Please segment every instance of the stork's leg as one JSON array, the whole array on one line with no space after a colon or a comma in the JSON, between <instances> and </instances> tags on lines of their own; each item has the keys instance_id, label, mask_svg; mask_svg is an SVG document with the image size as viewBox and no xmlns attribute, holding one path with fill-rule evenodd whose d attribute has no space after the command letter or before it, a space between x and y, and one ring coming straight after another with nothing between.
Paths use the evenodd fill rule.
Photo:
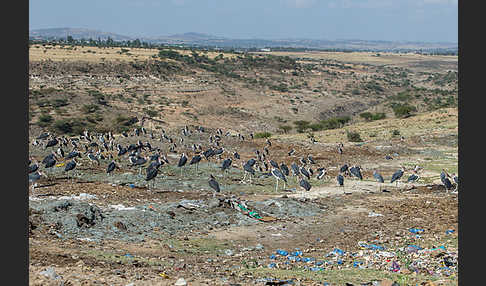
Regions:
<instances>
[{"instance_id":1,"label":"stork's leg","mask_svg":"<svg viewBox=\"0 0 486 286\"><path fill-rule=\"evenodd\" d=\"M247 173L248 172L244 171L244 175L242 181L241 179L240 183L244 182L244 181L246 177Z\"/></svg>"}]
</instances>

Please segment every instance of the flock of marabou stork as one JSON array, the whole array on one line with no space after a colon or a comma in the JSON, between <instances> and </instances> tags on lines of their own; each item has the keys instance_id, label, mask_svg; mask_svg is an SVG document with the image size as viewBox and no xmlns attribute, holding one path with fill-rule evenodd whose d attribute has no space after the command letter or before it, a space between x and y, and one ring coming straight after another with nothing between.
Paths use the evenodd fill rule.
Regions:
<instances>
[{"instance_id":1,"label":"flock of marabou stork","mask_svg":"<svg viewBox=\"0 0 486 286\"><path fill-rule=\"evenodd\" d=\"M209 162L214 158L220 165L222 176L233 166L238 166L233 162L240 161L243 177L240 183L252 182L252 178L259 172L260 176L273 176L276 180L275 190L278 191L279 181L283 182L285 190L289 176L295 177L303 191L309 191L312 187L310 183L312 177L321 180L327 177L327 169L323 167L317 167L315 173L312 167L317 164L309 153L291 163L290 168L284 163L278 163L270 158L271 141L267 138L263 150L255 150L253 158L246 161L242 160L237 150L230 152L231 148L223 146L224 137L234 137L241 141L256 139L252 132L246 137L240 133L233 135L229 132L224 133L221 129L211 132L200 126L191 129L186 125L181 131L181 136L176 139L170 136L162 129L160 136L147 132L145 128L135 128L131 133L123 132L115 137L111 132L92 134L86 130L81 135L72 137L62 136L55 136L46 131L32 141L32 145L45 150L51 149L50 153L42 159L41 164L29 155L29 182L33 191L41 177L49 177L50 170L55 166L64 166L64 170L69 180L69 174L75 171L79 160L87 160L92 164L99 166L106 161L106 172L108 176L116 169L120 169L124 159L127 160L126 167L137 168L140 176L145 167L145 180L149 187L150 181L154 182L163 164L170 164L166 154L163 154L161 148L153 148L149 141L160 141L169 153L181 153L176 165L180 170L182 178L184 166L194 165L197 173L199 164L203 159ZM351 165L345 164L339 167L339 172L336 178L337 185L344 189L345 176L357 180L363 180L362 169L360 165ZM455 174L450 175L444 169L439 176L446 191L457 192L458 178ZM401 166L391 177L389 182L398 184L405 173L405 168ZM406 182L411 183L417 182L421 178L418 174L422 168L416 165ZM214 176L210 173L207 184L214 190L214 195L220 192L220 187ZM122 139L131 137L139 139L136 144L121 145ZM386 181L382 175L375 170L372 178L381 184ZM199 144L187 144L185 138L197 136ZM206 149L202 147L203 143L200 135L204 133L209 135ZM341 156L344 152L344 146L341 142L337 148L337 153ZM289 157L296 159L296 151L292 148L288 153ZM188 151L194 154L190 160L187 156ZM394 159L388 155L385 159L389 160ZM140 139L146 139L145 144ZM63 151L70 149L69 153Z\"/></svg>"}]
</instances>

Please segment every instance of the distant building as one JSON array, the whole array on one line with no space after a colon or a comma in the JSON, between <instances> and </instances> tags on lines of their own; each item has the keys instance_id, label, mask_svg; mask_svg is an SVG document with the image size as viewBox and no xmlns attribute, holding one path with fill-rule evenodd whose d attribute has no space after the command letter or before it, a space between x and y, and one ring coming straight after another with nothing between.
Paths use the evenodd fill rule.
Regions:
<instances>
[{"instance_id":1,"label":"distant building","mask_svg":"<svg viewBox=\"0 0 486 286\"><path fill-rule=\"evenodd\" d=\"M265 52L269 52L272 50L268 48L261 48L260 51Z\"/></svg>"}]
</instances>

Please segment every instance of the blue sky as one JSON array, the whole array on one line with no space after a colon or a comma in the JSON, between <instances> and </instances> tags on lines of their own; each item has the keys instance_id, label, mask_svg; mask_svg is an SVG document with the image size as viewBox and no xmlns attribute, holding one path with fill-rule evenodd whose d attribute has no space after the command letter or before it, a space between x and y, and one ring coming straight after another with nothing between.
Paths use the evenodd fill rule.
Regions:
<instances>
[{"instance_id":1,"label":"blue sky","mask_svg":"<svg viewBox=\"0 0 486 286\"><path fill-rule=\"evenodd\" d=\"M441 42L458 43L458 0L157 0L86 0L82 1L60 0L29 0L29 28L33 29L66 27L77 28L87 28L137 37L162 36L190 32L204 33L222 37L246 39L255 38L278 39L291 38L329 39L327 40L347 39L398 41Z\"/></svg>"}]
</instances>

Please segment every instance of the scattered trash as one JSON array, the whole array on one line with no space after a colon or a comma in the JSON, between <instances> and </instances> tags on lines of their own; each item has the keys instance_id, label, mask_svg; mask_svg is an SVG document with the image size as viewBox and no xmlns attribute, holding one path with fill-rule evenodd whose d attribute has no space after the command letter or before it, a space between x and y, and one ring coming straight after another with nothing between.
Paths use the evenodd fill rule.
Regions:
<instances>
[{"instance_id":1,"label":"scattered trash","mask_svg":"<svg viewBox=\"0 0 486 286\"><path fill-rule=\"evenodd\" d=\"M49 267L45 270L40 272L39 274L43 275L51 279L56 280L63 278L57 274L56 273L53 267Z\"/></svg>"},{"instance_id":2,"label":"scattered trash","mask_svg":"<svg viewBox=\"0 0 486 286\"><path fill-rule=\"evenodd\" d=\"M445 233L447 234L451 234L455 232L455 230L449 229L450 230L446 230Z\"/></svg>"},{"instance_id":3,"label":"scattered trash","mask_svg":"<svg viewBox=\"0 0 486 286\"><path fill-rule=\"evenodd\" d=\"M287 256L289 253L287 251L278 249L276 252L278 254L283 256Z\"/></svg>"},{"instance_id":4,"label":"scattered trash","mask_svg":"<svg viewBox=\"0 0 486 286\"><path fill-rule=\"evenodd\" d=\"M391 271L396 272L400 271L400 267L398 263L395 260L394 262L393 260L392 265L390 269Z\"/></svg>"},{"instance_id":5,"label":"scattered trash","mask_svg":"<svg viewBox=\"0 0 486 286\"><path fill-rule=\"evenodd\" d=\"M187 283L185 279L183 278L179 278L174 285L179 286L183 286L187 285Z\"/></svg>"},{"instance_id":6,"label":"scattered trash","mask_svg":"<svg viewBox=\"0 0 486 286\"><path fill-rule=\"evenodd\" d=\"M407 252L410 253L415 253L419 251L420 250L422 250L422 248L416 245L408 245L406 248Z\"/></svg>"},{"instance_id":7,"label":"scattered trash","mask_svg":"<svg viewBox=\"0 0 486 286\"><path fill-rule=\"evenodd\" d=\"M359 245L361 249L365 249L378 250L383 250L386 249L382 246L380 246L373 244L368 244L361 242L359 242L358 245Z\"/></svg>"},{"instance_id":8,"label":"scattered trash","mask_svg":"<svg viewBox=\"0 0 486 286\"><path fill-rule=\"evenodd\" d=\"M227 249L224 251L226 255L231 256L233 256L234 252L232 250L228 249Z\"/></svg>"},{"instance_id":9,"label":"scattered trash","mask_svg":"<svg viewBox=\"0 0 486 286\"><path fill-rule=\"evenodd\" d=\"M379 217L384 215L382 214L381 214L373 212L369 212L368 217Z\"/></svg>"},{"instance_id":10,"label":"scattered trash","mask_svg":"<svg viewBox=\"0 0 486 286\"><path fill-rule=\"evenodd\" d=\"M425 231L424 229L412 228L411 228L408 230L412 233L417 234L421 233Z\"/></svg>"},{"instance_id":11,"label":"scattered trash","mask_svg":"<svg viewBox=\"0 0 486 286\"><path fill-rule=\"evenodd\" d=\"M136 208L134 207L125 207L125 206L121 204L116 204L118 205L109 205L109 207L119 211L128 210L136 210Z\"/></svg>"},{"instance_id":12,"label":"scattered trash","mask_svg":"<svg viewBox=\"0 0 486 286\"><path fill-rule=\"evenodd\" d=\"M97 197L98 196L85 193L80 193L79 195L75 196L76 195L68 196L61 196L56 199L60 200L82 200L97 199Z\"/></svg>"},{"instance_id":13,"label":"scattered trash","mask_svg":"<svg viewBox=\"0 0 486 286\"><path fill-rule=\"evenodd\" d=\"M345 251L344 251L340 249L336 248L329 254L337 254L335 255L341 256L345 254Z\"/></svg>"},{"instance_id":14,"label":"scattered trash","mask_svg":"<svg viewBox=\"0 0 486 286\"><path fill-rule=\"evenodd\" d=\"M255 250L263 250L264 248L265 247L261 244L257 244L255 247Z\"/></svg>"},{"instance_id":15,"label":"scattered trash","mask_svg":"<svg viewBox=\"0 0 486 286\"><path fill-rule=\"evenodd\" d=\"M170 276L169 276L164 272L160 273L159 272L159 276L163 277L165 279L170 279Z\"/></svg>"}]
</instances>

